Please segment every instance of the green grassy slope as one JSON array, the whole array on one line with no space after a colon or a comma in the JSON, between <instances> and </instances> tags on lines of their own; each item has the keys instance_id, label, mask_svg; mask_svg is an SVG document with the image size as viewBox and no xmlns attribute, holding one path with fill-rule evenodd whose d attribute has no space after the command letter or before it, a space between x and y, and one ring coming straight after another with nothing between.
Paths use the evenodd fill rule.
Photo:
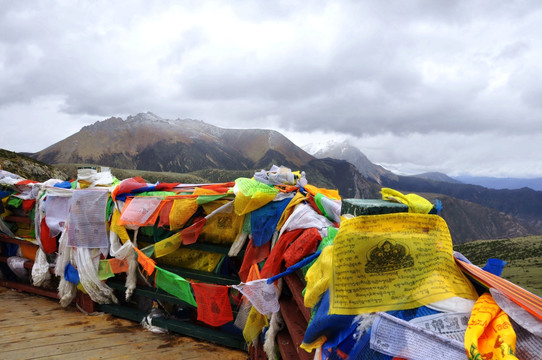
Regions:
<instances>
[{"instance_id":1,"label":"green grassy slope","mask_svg":"<svg viewBox=\"0 0 542 360\"><path fill-rule=\"evenodd\" d=\"M505 267L501 276L506 279L541 297L542 297L542 236L530 236L507 239L476 241L453 246L455 250L465 255L473 264L482 267L485 265L488 258L498 258L504 260L508 263Z\"/></svg>"}]
</instances>

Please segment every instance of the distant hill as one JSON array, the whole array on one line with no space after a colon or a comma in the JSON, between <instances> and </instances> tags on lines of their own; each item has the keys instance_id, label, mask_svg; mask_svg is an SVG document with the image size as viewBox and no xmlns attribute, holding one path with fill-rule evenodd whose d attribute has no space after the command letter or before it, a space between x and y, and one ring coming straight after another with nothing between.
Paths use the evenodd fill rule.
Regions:
<instances>
[{"instance_id":1,"label":"distant hill","mask_svg":"<svg viewBox=\"0 0 542 360\"><path fill-rule=\"evenodd\" d=\"M49 179L54 179L67 180L68 176L60 170L52 166L36 160L27 156L6 150L0 148L0 165L1 169L15 174L27 179L43 182Z\"/></svg>"},{"instance_id":2,"label":"distant hill","mask_svg":"<svg viewBox=\"0 0 542 360\"><path fill-rule=\"evenodd\" d=\"M323 144L318 144L312 143L302 146L302 148L318 159L328 158L346 160L355 166L362 175L380 185L382 177L394 177L393 173L385 169L381 166L373 163L357 147L353 146L347 141L339 142L330 141Z\"/></svg>"},{"instance_id":3,"label":"distant hill","mask_svg":"<svg viewBox=\"0 0 542 360\"><path fill-rule=\"evenodd\" d=\"M542 192L537 192L527 188L519 190L497 190L463 183L444 174L435 172L409 176L397 175L381 167L370 162L361 151L347 142L330 142L323 144L315 144L304 147L316 157L333 157L349 161L357 167L360 173L365 174L371 180L384 187L388 187L405 192L441 194L440 198L444 199L444 215L455 237L457 243L478 239L490 239L514 236L524 236L542 233ZM453 198L464 201L452 201ZM455 210L447 209L452 206Z\"/></svg>"},{"instance_id":4,"label":"distant hill","mask_svg":"<svg viewBox=\"0 0 542 360\"><path fill-rule=\"evenodd\" d=\"M156 171L171 171L183 173L212 168L243 170L271 166L275 161L294 169L314 159L281 134L272 130L223 129L200 121L187 119L167 120L150 113L129 116L125 121L120 118L110 118L84 127L77 133L32 155L36 159L50 164L67 163L92 163L121 168Z\"/></svg>"},{"instance_id":5,"label":"distant hill","mask_svg":"<svg viewBox=\"0 0 542 360\"><path fill-rule=\"evenodd\" d=\"M223 178L227 172L238 172L253 174L255 170L268 169L274 164L305 171L309 182L317 186L325 186L337 188L343 197L377 197L379 187L361 175L353 165L341 160L319 160L304 151L278 132L272 130L254 129L224 129L197 120L185 119L170 120L161 118L151 113L143 113L134 116L130 116L125 120L113 117L84 127L77 133L32 155L36 159L51 164L96 164L120 169L185 173L192 173L199 177L216 176L216 170L226 171L219 177Z\"/></svg>"},{"instance_id":6,"label":"distant hill","mask_svg":"<svg viewBox=\"0 0 542 360\"><path fill-rule=\"evenodd\" d=\"M529 228L534 231L526 233L517 236L533 235L542 233L542 192L537 191L527 188L515 190L501 190L489 189L481 186L466 184L445 182L425 179L409 176L398 176L394 179L385 179L382 185L407 192L424 192L437 193L478 204L493 209L511 216L524 223ZM487 238L479 238L484 239L498 238L506 236L495 236ZM478 221L483 221L483 217L478 217Z\"/></svg>"},{"instance_id":7,"label":"distant hill","mask_svg":"<svg viewBox=\"0 0 542 360\"><path fill-rule=\"evenodd\" d=\"M526 189L512 191L487 189L482 187L460 183L440 174L423 174L419 176L399 176L373 163L358 149L344 142L333 149L328 144L326 152L321 148L317 159L276 131L257 129L224 129L197 120L185 119L170 120L161 118L151 113L145 113L125 118L110 118L82 128L79 132L31 156L43 162L66 166L76 164L95 164L128 171L145 171L146 176L158 177L167 174L180 173L211 182L231 181L240 176L251 176L256 170L269 169L273 164L286 166L294 170L304 170L309 182L315 186L338 189L343 198L380 198L380 188L384 186L404 192L443 194L439 196L445 207L442 213L449 224L456 243L477 239L488 239L536 234L542 232L542 193Z\"/></svg>"},{"instance_id":8,"label":"distant hill","mask_svg":"<svg viewBox=\"0 0 542 360\"><path fill-rule=\"evenodd\" d=\"M440 214L446 221L450 231L452 238L454 244L461 244L475 240L501 238L508 238L524 236L530 234L540 234L538 230L526 222L518 221L517 218L500 211L468 201L440 194L428 193L418 193L422 196L432 202L437 198L442 204L442 210ZM495 237L496 233L500 236Z\"/></svg>"},{"instance_id":9,"label":"distant hill","mask_svg":"<svg viewBox=\"0 0 542 360\"><path fill-rule=\"evenodd\" d=\"M423 179L439 181L445 182L456 183L463 183L463 182L448 176L448 175L438 172L428 172L424 173L411 176L416 177Z\"/></svg>"},{"instance_id":10,"label":"distant hill","mask_svg":"<svg viewBox=\"0 0 542 360\"><path fill-rule=\"evenodd\" d=\"M454 179L459 181L463 183L483 186L488 188L497 189L508 189L512 190L527 187L536 191L542 191L542 178L507 178L485 177L463 176L455 176Z\"/></svg>"}]
</instances>

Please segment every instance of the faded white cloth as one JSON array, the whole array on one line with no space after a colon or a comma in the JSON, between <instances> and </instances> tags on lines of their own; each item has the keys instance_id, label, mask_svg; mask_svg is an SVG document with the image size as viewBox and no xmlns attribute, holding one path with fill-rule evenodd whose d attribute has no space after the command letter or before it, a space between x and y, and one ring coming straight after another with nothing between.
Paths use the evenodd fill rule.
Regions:
<instances>
[{"instance_id":1,"label":"faded white cloth","mask_svg":"<svg viewBox=\"0 0 542 360\"><path fill-rule=\"evenodd\" d=\"M24 263L28 261L29 261L29 259L19 256L10 256L12 257L8 257L7 262L8 266L12 271L20 280L25 282L29 282L30 279L28 270L24 267Z\"/></svg>"},{"instance_id":2,"label":"faded white cloth","mask_svg":"<svg viewBox=\"0 0 542 360\"><path fill-rule=\"evenodd\" d=\"M542 321L532 315L524 309L515 303L500 291L494 288L490 288L490 292L493 298L500 308L511 318L522 327L538 337L542 338Z\"/></svg>"},{"instance_id":3,"label":"faded white cloth","mask_svg":"<svg viewBox=\"0 0 542 360\"><path fill-rule=\"evenodd\" d=\"M386 313L378 313L371 329L370 345L371 349L390 356L405 358L412 360L442 359L451 360L465 360L465 351L463 343L458 341L441 336L393 316Z\"/></svg>"},{"instance_id":4,"label":"faded white cloth","mask_svg":"<svg viewBox=\"0 0 542 360\"><path fill-rule=\"evenodd\" d=\"M241 292L248 299L258 312L264 315L270 315L280 310L280 305L279 305L277 292L274 284L267 284L267 279L260 279L258 280L250 281L246 283L241 283L238 285L232 285L232 287Z\"/></svg>"},{"instance_id":5,"label":"faded white cloth","mask_svg":"<svg viewBox=\"0 0 542 360\"><path fill-rule=\"evenodd\" d=\"M109 192L101 190L74 190L70 203L68 232L68 245L77 248L93 248L108 249L109 241L107 234L105 217Z\"/></svg>"},{"instance_id":6,"label":"faded white cloth","mask_svg":"<svg viewBox=\"0 0 542 360\"><path fill-rule=\"evenodd\" d=\"M55 237L62 232L65 231L65 225L69 214L69 210L70 198L61 196L47 196L43 204L43 209L45 213L45 221L50 231L50 236Z\"/></svg>"},{"instance_id":7,"label":"faded white cloth","mask_svg":"<svg viewBox=\"0 0 542 360\"><path fill-rule=\"evenodd\" d=\"M19 182L26 179L18 175L4 170L0 170L0 184L7 185L14 185Z\"/></svg>"},{"instance_id":8,"label":"faded white cloth","mask_svg":"<svg viewBox=\"0 0 542 360\"><path fill-rule=\"evenodd\" d=\"M319 214L308 204L301 203L296 205L294 210L291 215L290 215L281 229L278 238L280 238L284 232L292 230L300 229L317 228L322 238L327 237L327 228L335 225L325 217Z\"/></svg>"},{"instance_id":9,"label":"faded white cloth","mask_svg":"<svg viewBox=\"0 0 542 360\"><path fill-rule=\"evenodd\" d=\"M111 173L109 168L102 168L102 172L99 172L95 169L79 169L77 179L79 181L84 181L91 184L88 186L91 188L97 186L105 186L110 185L114 182L114 178Z\"/></svg>"},{"instance_id":10,"label":"faded white cloth","mask_svg":"<svg viewBox=\"0 0 542 360\"><path fill-rule=\"evenodd\" d=\"M118 301L111 288L99 279L98 272L100 253L95 249L81 247L74 249L75 257L75 263L78 271L81 284L87 293L94 302L101 304L105 304L113 302L117 303Z\"/></svg>"},{"instance_id":11,"label":"faded white cloth","mask_svg":"<svg viewBox=\"0 0 542 360\"><path fill-rule=\"evenodd\" d=\"M46 282L50 280L51 276L49 269L50 267L45 254L41 248L39 248L36 254L36 258L33 265L31 273L32 277L32 282L34 286L43 286Z\"/></svg>"}]
</instances>

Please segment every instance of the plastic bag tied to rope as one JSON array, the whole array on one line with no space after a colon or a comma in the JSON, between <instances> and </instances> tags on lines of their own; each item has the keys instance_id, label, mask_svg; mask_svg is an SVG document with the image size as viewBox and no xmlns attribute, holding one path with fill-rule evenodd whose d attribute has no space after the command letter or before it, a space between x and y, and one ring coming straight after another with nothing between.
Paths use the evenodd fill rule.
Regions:
<instances>
[{"instance_id":1,"label":"plastic bag tied to rope","mask_svg":"<svg viewBox=\"0 0 542 360\"><path fill-rule=\"evenodd\" d=\"M381 191L383 200L393 201L405 204L409 206L409 212L413 213L428 214L433 208L433 204L424 198L416 194L409 194L405 195L395 190L388 188L382 188Z\"/></svg>"}]
</instances>

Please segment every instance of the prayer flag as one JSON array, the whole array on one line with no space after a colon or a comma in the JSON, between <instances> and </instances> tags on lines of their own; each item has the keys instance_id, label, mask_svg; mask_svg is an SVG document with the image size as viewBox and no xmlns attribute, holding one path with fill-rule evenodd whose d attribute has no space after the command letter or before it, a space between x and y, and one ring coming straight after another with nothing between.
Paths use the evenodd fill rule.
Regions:
<instances>
[{"instance_id":1,"label":"prayer flag","mask_svg":"<svg viewBox=\"0 0 542 360\"><path fill-rule=\"evenodd\" d=\"M49 227L47 225L46 220L44 217L41 221L40 232L40 240L43 251L47 254L54 253L57 249L57 242L56 237L52 236L51 236Z\"/></svg>"},{"instance_id":2,"label":"prayer flag","mask_svg":"<svg viewBox=\"0 0 542 360\"><path fill-rule=\"evenodd\" d=\"M260 314L269 315L280 310L276 289L274 284L268 284L266 279L260 279L237 285L232 285L232 287L241 292L252 304L256 308Z\"/></svg>"},{"instance_id":3,"label":"prayer flag","mask_svg":"<svg viewBox=\"0 0 542 360\"><path fill-rule=\"evenodd\" d=\"M155 264L154 260L153 260L147 256L140 250L138 248L134 247L134 249L137 253L138 257L137 259L139 264L143 267L144 270L147 274L149 276L154 272L155 268Z\"/></svg>"},{"instance_id":4,"label":"prayer flag","mask_svg":"<svg viewBox=\"0 0 542 360\"><path fill-rule=\"evenodd\" d=\"M197 305L197 320L198 320L215 327L221 326L233 320L233 315L229 299L227 286L210 284L197 283L191 282Z\"/></svg>"},{"instance_id":5,"label":"prayer flag","mask_svg":"<svg viewBox=\"0 0 542 360\"><path fill-rule=\"evenodd\" d=\"M161 289L195 307L197 307L197 304L192 294L191 290L190 283L180 276L171 272L165 270L158 267L156 267L156 286Z\"/></svg>"}]
</instances>

